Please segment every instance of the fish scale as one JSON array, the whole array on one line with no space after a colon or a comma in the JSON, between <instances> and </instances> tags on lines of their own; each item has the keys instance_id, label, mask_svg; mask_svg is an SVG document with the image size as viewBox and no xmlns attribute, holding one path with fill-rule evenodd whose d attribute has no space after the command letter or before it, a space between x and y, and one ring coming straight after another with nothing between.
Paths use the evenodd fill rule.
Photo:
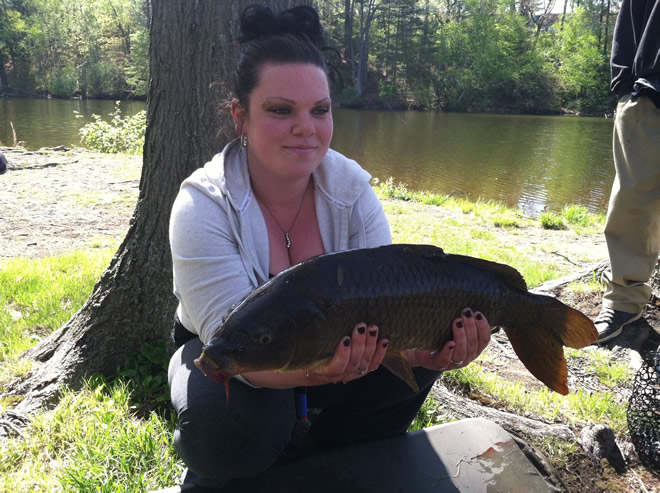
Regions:
<instances>
[{"instance_id":1,"label":"fish scale","mask_svg":"<svg viewBox=\"0 0 660 493\"><path fill-rule=\"evenodd\" d=\"M417 385L404 351L411 349L439 349L452 337L451 325L462 309L468 307L484 313L491 326L500 326L505 330L516 353L530 372L554 390L563 394L568 393L566 364L563 354L563 345L579 348L596 341L597 332L591 320L580 312L551 297L530 293L521 275L513 267L473 257L448 254L436 246L396 244L375 248L353 250L317 256L285 270L254 291L235 307L205 346L196 364L207 375L223 382L237 373L266 370L283 371L316 368L330 360L343 337L351 334L355 325L360 322L379 325L379 336L390 340L383 364L413 388Z\"/></svg>"}]
</instances>

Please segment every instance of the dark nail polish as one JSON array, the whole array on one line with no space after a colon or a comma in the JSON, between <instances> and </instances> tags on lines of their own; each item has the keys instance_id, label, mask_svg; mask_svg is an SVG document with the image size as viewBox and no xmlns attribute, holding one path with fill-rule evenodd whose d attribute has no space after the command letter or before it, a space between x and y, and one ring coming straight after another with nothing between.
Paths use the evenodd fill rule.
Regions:
<instances>
[{"instance_id":1,"label":"dark nail polish","mask_svg":"<svg viewBox=\"0 0 660 493\"><path fill-rule=\"evenodd\" d=\"M457 320L456 322L456 326L459 328L463 328L463 324L462 320Z\"/></svg>"},{"instance_id":2,"label":"dark nail polish","mask_svg":"<svg viewBox=\"0 0 660 493\"><path fill-rule=\"evenodd\" d=\"M465 317L470 318L474 315L470 309L467 309L463 312Z\"/></svg>"},{"instance_id":3,"label":"dark nail polish","mask_svg":"<svg viewBox=\"0 0 660 493\"><path fill-rule=\"evenodd\" d=\"M361 335L365 334L366 328L363 326L358 326L357 331L360 335Z\"/></svg>"},{"instance_id":4,"label":"dark nail polish","mask_svg":"<svg viewBox=\"0 0 660 493\"><path fill-rule=\"evenodd\" d=\"M351 342L351 341L350 337L346 337L343 342L344 346L346 347L350 346Z\"/></svg>"},{"instance_id":5,"label":"dark nail polish","mask_svg":"<svg viewBox=\"0 0 660 493\"><path fill-rule=\"evenodd\" d=\"M383 343L382 346L384 348L386 348L388 346L389 342L390 341L387 341Z\"/></svg>"},{"instance_id":6,"label":"dark nail polish","mask_svg":"<svg viewBox=\"0 0 660 493\"><path fill-rule=\"evenodd\" d=\"M476 319L480 321L483 319L483 315L480 313L476 313L475 316Z\"/></svg>"},{"instance_id":7,"label":"dark nail polish","mask_svg":"<svg viewBox=\"0 0 660 493\"><path fill-rule=\"evenodd\" d=\"M373 337L375 337L377 334L377 330L373 329L369 331L369 335Z\"/></svg>"}]
</instances>

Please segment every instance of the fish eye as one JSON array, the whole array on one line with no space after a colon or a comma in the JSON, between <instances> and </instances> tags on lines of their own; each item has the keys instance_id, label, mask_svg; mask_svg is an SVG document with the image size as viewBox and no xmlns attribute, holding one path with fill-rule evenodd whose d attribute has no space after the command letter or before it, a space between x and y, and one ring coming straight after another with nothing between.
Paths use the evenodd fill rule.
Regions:
<instances>
[{"instance_id":1,"label":"fish eye","mask_svg":"<svg viewBox=\"0 0 660 493\"><path fill-rule=\"evenodd\" d=\"M264 334L260 336L259 341L262 344L269 344L271 341L271 336L267 334Z\"/></svg>"}]
</instances>

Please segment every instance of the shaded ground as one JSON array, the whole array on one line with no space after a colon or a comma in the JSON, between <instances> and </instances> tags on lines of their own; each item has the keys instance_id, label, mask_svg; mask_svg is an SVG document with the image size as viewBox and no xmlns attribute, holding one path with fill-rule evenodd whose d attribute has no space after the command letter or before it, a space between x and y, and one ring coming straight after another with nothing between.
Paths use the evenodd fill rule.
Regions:
<instances>
[{"instance_id":1,"label":"shaded ground","mask_svg":"<svg viewBox=\"0 0 660 493\"><path fill-rule=\"evenodd\" d=\"M137 197L142 158L79 152L29 152L0 147L16 168L0 176L0 257L26 256L34 258L57 254L74 249L101 245L109 241L121 240L126 232ZM537 227L509 231L492 227L498 236L507 235L507 241L519 246L558 245L539 250L539 255L550 255L576 273L576 281L590 281L598 276L597 264L607 256L603 235L579 236L571 231L547 231ZM566 461L552 463L569 491L599 492L604 491L660 491L660 480L632 458L632 466L623 474L618 474L608 463L595 464L582 452L570 454ZM618 341L610 346L616 357L637 369L641 363L643 352L656 349L660 343L660 305L658 291L645 310L645 317L633 325L626 333L639 336ZM540 385L517 360L504 334L497 334L490 347L493 357L486 365L504 379L519 382L531 388ZM574 291L567 282L541 286L542 291L552 294L594 318L600 309L600 291ZM569 360L569 387L595 391L604 390L602 385L585 366L584 359L577 357ZM460 212L428 207L423 213L446 219ZM631 386L623 386L615 392L622 403L630 398ZM483 396L471 395L477 402L497 407L498 403ZM625 437L618 437L621 445L625 445Z\"/></svg>"}]
</instances>

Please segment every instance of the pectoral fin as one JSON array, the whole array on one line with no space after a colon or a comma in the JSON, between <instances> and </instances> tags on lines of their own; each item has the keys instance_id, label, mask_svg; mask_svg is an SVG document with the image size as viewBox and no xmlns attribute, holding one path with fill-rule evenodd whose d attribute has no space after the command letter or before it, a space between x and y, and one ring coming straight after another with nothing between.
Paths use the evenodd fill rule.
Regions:
<instances>
[{"instance_id":1,"label":"pectoral fin","mask_svg":"<svg viewBox=\"0 0 660 493\"><path fill-rule=\"evenodd\" d=\"M412 370L407 358L403 352L395 353L388 352L385 357L382 364L392 373L404 381L416 392L420 389L419 388Z\"/></svg>"}]
</instances>

